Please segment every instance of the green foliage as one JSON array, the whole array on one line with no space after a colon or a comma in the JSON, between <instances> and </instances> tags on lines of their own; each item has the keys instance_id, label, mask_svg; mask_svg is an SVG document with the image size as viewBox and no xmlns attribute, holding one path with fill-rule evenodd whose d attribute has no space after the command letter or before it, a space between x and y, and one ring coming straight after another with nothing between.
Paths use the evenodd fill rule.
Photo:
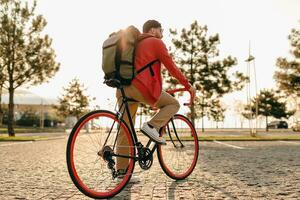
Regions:
<instances>
[{"instance_id":1,"label":"green foliage","mask_svg":"<svg viewBox=\"0 0 300 200\"><path fill-rule=\"evenodd\" d=\"M9 1L1 1L0 18L0 59L7 82L15 89L22 85L34 85L42 83L55 75L59 68L59 64L55 62L55 55L54 51L51 47L52 41L48 35L43 35L42 32L47 23L42 15L35 15L36 1L30 9L28 3L23 3L19 0L13 0ZM7 89L10 85L5 84Z\"/></svg>"},{"instance_id":2,"label":"green foliage","mask_svg":"<svg viewBox=\"0 0 300 200\"><path fill-rule=\"evenodd\" d=\"M201 118L205 116L206 116L210 119L214 120L216 122L220 122L224 120L225 118L225 117L224 113L226 109L221 105L220 99L214 99L208 102L204 102L204 100L201 96L201 98L197 98L196 101L197 103L193 106L195 106L196 113L195 111L195 118ZM191 113L187 113L188 117L191 117Z\"/></svg>"},{"instance_id":3,"label":"green foliage","mask_svg":"<svg viewBox=\"0 0 300 200\"><path fill-rule=\"evenodd\" d=\"M170 32L173 37L172 41L173 45L170 49L172 53L171 54L178 66L189 80L192 85L194 86L204 99L199 101L198 99L195 103L195 108L191 107L191 117L197 117L206 115L216 120L221 120L225 109L220 106L220 98L224 95L233 91L242 89L247 78L242 73L238 72L230 73L232 67L237 64L236 58L229 56L225 58L221 59L218 58L219 54L218 46L220 42L218 34L212 35L208 35L208 30L207 26L199 26L197 20L191 24L189 29L182 28L180 36L177 31L170 29ZM167 84L167 87L175 86L179 83L175 79L168 75L167 71L163 71L165 80Z\"/></svg>"},{"instance_id":4,"label":"green foliage","mask_svg":"<svg viewBox=\"0 0 300 200\"><path fill-rule=\"evenodd\" d=\"M251 107L252 103L250 104L244 105L244 109L241 114L242 114L243 117L249 120L251 119L255 119L255 115L256 111L255 108L256 110L255 104L252 106ZM254 110L251 109L254 107Z\"/></svg>"},{"instance_id":5,"label":"green foliage","mask_svg":"<svg viewBox=\"0 0 300 200\"><path fill-rule=\"evenodd\" d=\"M213 119L216 122L220 122L224 121L225 117L224 113L226 110L221 104L220 100L218 99L214 99L216 100L212 100L211 103L213 105L208 106L212 109L208 110L211 112L208 115L209 119Z\"/></svg>"},{"instance_id":6,"label":"green foliage","mask_svg":"<svg viewBox=\"0 0 300 200\"><path fill-rule=\"evenodd\" d=\"M57 110L59 115L64 117L73 116L77 117L77 119L89 111L88 109L90 98L89 100L89 96L85 95L85 93L86 89L85 89L83 84L80 84L79 80L75 78L69 84L67 88L64 88L64 93L59 99L59 106L54 106Z\"/></svg>"},{"instance_id":7,"label":"green foliage","mask_svg":"<svg viewBox=\"0 0 300 200\"><path fill-rule=\"evenodd\" d=\"M0 0L0 65L1 69L0 82L4 88L8 89L10 97L9 100L8 131L10 135L14 135L13 125L14 117L14 105L13 98L15 89L24 85L28 86L40 84L53 77L59 69L59 64L55 60L55 53L51 46L52 42L51 38L46 34L42 33L47 23L43 16L35 14L36 5L36 1L31 5L26 2L19 0Z\"/></svg>"},{"instance_id":8,"label":"green foliage","mask_svg":"<svg viewBox=\"0 0 300 200\"><path fill-rule=\"evenodd\" d=\"M2 120L1 124L3 124L7 125L8 123L8 108L2 104L1 106L2 116Z\"/></svg>"},{"instance_id":9,"label":"green foliage","mask_svg":"<svg viewBox=\"0 0 300 200\"><path fill-rule=\"evenodd\" d=\"M267 117L266 118L266 125L268 122L268 117L273 117L278 119L283 118L288 118L293 115L296 111L287 111L286 104L287 103L281 101L282 97L275 93L277 91L264 89L265 90L261 90L257 97L258 98L253 98L250 105L246 105L245 107L245 111L243 114L243 116L249 119L253 119L256 113L256 105L257 103L258 111L258 115Z\"/></svg>"},{"instance_id":10,"label":"green foliage","mask_svg":"<svg viewBox=\"0 0 300 200\"><path fill-rule=\"evenodd\" d=\"M40 125L40 115L37 113L31 110L28 110L23 113L22 114L20 119L16 121L16 124L20 126L30 126L39 127Z\"/></svg>"},{"instance_id":11,"label":"green foliage","mask_svg":"<svg viewBox=\"0 0 300 200\"><path fill-rule=\"evenodd\" d=\"M272 116L275 118L290 118L288 117L292 114L291 113L286 111L286 103L284 102L280 102L279 99L281 97L276 96L274 91L270 90L271 91L265 90L264 90L260 92L260 93L257 100L255 99L253 102L253 106L258 100L258 115L267 116ZM252 111L254 111L254 106L252 108Z\"/></svg>"},{"instance_id":12,"label":"green foliage","mask_svg":"<svg viewBox=\"0 0 300 200\"><path fill-rule=\"evenodd\" d=\"M275 72L274 77L280 89L286 93L286 94L295 96L300 97L300 30L294 29L292 29L291 33L288 37L288 38L290 42L291 48L290 52L293 58L292 59L284 58L281 57L277 59L277 63L276 64L278 67L277 71Z\"/></svg>"}]
</instances>

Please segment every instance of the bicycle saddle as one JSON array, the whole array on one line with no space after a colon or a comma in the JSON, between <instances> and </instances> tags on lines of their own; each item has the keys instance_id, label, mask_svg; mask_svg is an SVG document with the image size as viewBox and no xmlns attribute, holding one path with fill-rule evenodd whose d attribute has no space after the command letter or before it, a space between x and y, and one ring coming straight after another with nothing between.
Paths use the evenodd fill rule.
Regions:
<instances>
[{"instance_id":1,"label":"bicycle saddle","mask_svg":"<svg viewBox=\"0 0 300 200\"><path fill-rule=\"evenodd\" d=\"M121 87L121 83L120 80L116 79L108 79L103 82L103 83L110 87L116 88L120 88Z\"/></svg>"}]
</instances>

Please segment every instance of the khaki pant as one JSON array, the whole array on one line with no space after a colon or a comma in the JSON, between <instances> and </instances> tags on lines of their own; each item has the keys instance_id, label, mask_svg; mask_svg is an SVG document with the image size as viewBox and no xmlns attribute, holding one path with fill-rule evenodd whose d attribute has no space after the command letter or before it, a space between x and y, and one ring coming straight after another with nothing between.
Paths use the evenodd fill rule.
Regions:
<instances>
[{"instance_id":1,"label":"khaki pant","mask_svg":"<svg viewBox=\"0 0 300 200\"><path fill-rule=\"evenodd\" d=\"M180 105L176 98L175 98L163 90L158 101L155 106L160 109L152 118L148 123L158 130L166 124L170 119L172 117L179 111ZM138 102L129 102L129 107L130 113L134 124L135 122L136 113L138 108L139 102L144 104L150 105L140 92L132 85L124 87L126 97L134 99ZM128 141L122 137L124 137L124 132L125 131L121 130L117 142L117 153L119 154L128 155L129 149L125 147L128 146ZM117 157L117 169L126 169L128 164L128 159L122 158ZM119 107L122 103L121 91L117 90L116 95L118 101ZM123 118L126 123L130 126L127 114L124 114Z\"/></svg>"}]
</instances>

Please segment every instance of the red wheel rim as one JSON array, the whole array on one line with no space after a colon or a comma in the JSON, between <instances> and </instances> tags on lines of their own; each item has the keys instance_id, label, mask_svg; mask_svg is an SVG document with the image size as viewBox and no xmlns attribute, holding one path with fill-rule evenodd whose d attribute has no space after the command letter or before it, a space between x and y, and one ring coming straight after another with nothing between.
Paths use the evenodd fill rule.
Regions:
<instances>
[{"instance_id":1,"label":"red wheel rim","mask_svg":"<svg viewBox=\"0 0 300 200\"><path fill-rule=\"evenodd\" d=\"M96 113L88 117L83 121L80 124L77 128L72 139L70 149L70 159L71 169L75 179L77 183L82 189L83 190L91 196L96 197L109 197L113 196L119 192L126 184L130 177L129 175L132 171L134 166L134 162L131 158L128 167L127 173L124 177L122 181L113 189L109 191L105 192L99 192L91 189L86 186L80 178L77 172L74 161L74 157L73 153L74 149L74 145L79 132L80 132L81 128L89 121L94 118L105 116L104 117L112 118L111 119L118 122L113 114L107 113ZM130 137L128 130L124 123L119 123L124 130L125 130L127 137ZM134 148L130 148L130 156L134 157ZM129 146L133 147L134 145L131 139L128 139L129 143Z\"/></svg>"}]
</instances>

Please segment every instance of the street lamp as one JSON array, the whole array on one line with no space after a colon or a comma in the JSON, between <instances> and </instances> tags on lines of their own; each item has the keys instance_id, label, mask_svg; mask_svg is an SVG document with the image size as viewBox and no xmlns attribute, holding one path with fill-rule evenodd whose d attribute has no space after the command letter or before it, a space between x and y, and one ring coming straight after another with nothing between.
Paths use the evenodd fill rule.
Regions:
<instances>
[{"instance_id":1,"label":"street lamp","mask_svg":"<svg viewBox=\"0 0 300 200\"><path fill-rule=\"evenodd\" d=\"M251 51L250 40L249 42L249 55L247 59L245 61L247 64L247 76L249 77L249 81L247 85L247 102L250 107L250 111L251 109L251 71L251 64L252 64L254 80L255 82L255 95L256 99L255 104L255 126L253 129L251 121L253 119L249 119L249 123L250 133L252 137L256 136L257 131L257 127L258 109L258 103L257 86L256 72L255 65L255 57L251 55Z\"/></svg>"}]
</instances>

